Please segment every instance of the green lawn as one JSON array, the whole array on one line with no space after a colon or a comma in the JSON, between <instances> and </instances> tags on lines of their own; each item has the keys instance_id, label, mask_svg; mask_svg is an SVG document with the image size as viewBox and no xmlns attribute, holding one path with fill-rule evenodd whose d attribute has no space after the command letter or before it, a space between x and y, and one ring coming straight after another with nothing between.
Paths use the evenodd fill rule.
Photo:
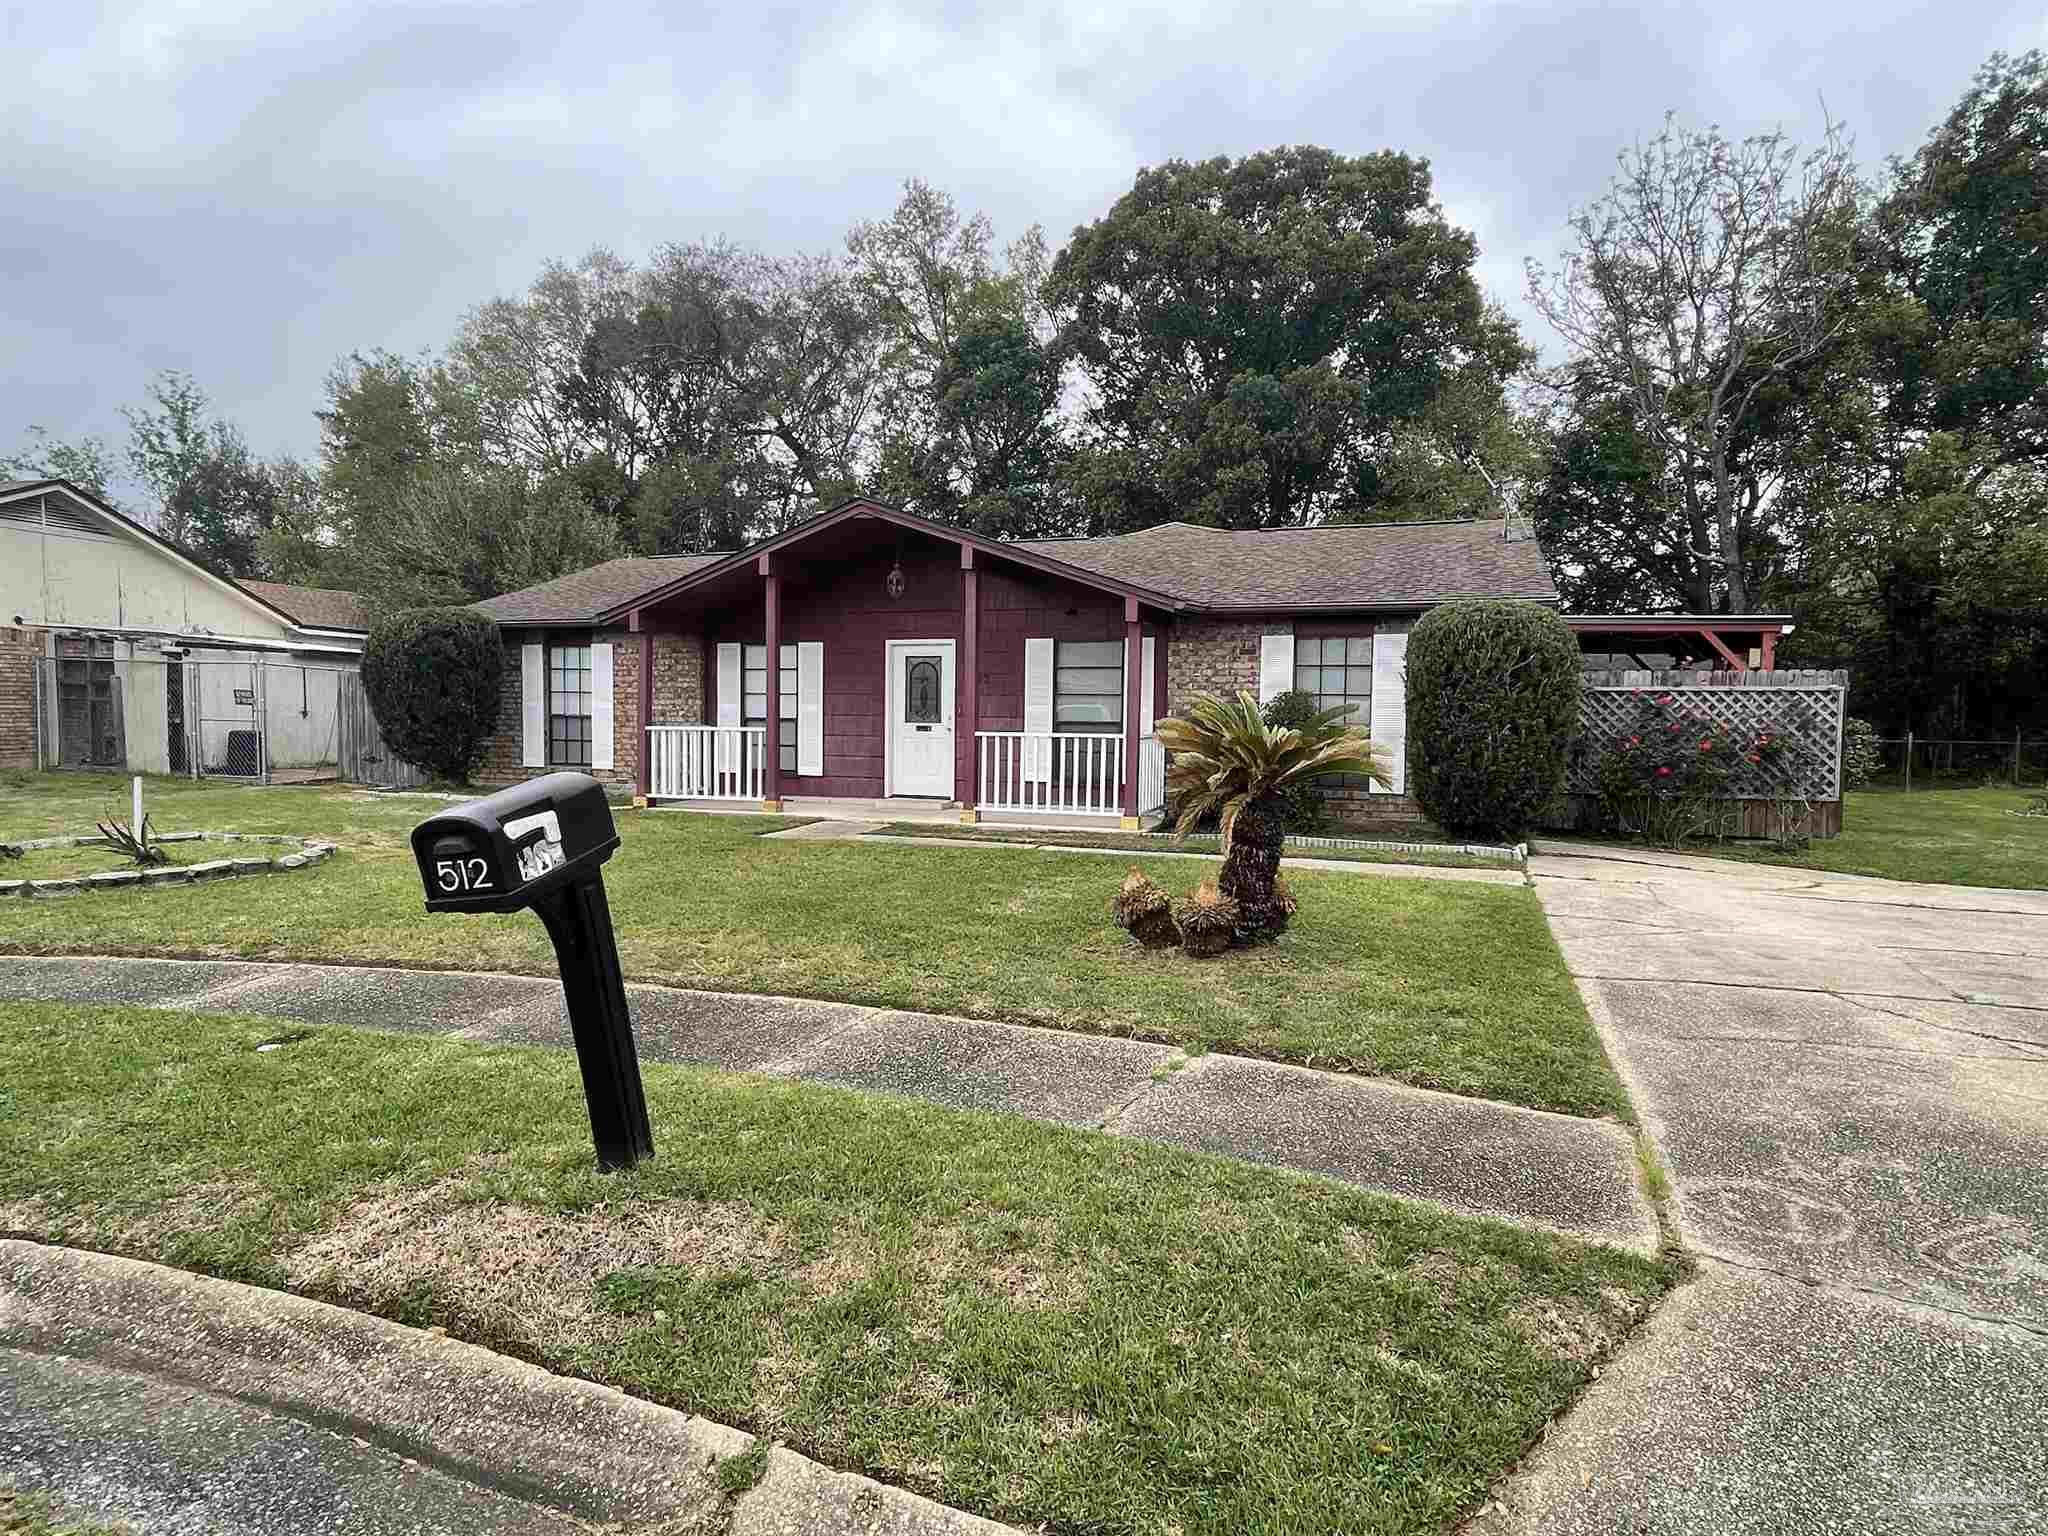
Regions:
<instances>
[{"instance_id":1,"label":"green lawn","mask_svg":"<svg viewBox=\"0 0 2048 1536\"><path fill-rule=\"evenodd\" d=\"M1757 841L1702 844L1695 850L1718 857L1907 881L2028 889L2048 889L2048 818L2011 815L2026 805L2027 793L2007 787L1924 791L1872 790L1850 793L1845 797L1842 835L1813 842L1805 852L1785 853Z\"/></svg>"},{"instance_id":2,"label":"green lawn","mask_svg":"<svg viewBox=\"0 0 2048 1536\"><path fill-rule=\"evenodd\" d=\"M967 841L1097 848L1137 852L1182 852L1220 854L1220 839L1214 834L1194 834L1177 841L1156 836L1019 827L995 824L957 825L906 822L885 824L880 835L935 838ZM1400 863L1435 867L1509 869L1516 866L1449 848L1417 851L1391 849L1293 846L1290 842L1290 856L1367 863Z\"/></svg>"},{"instance_id":3,"label":"green lawn","mask_svg":"<svg viewBox=\"0 0 2048 1536\"><path fill-rule=\"evenodd\" d=\"M621 811L622 848L606 871L625 971L636 979L715 989L811 996L1142 1037L1389 1076L1439 1089L1575 1113L1628 1116L1626 1102L1531 891L1521 887L1299 871L1290 878L1302 909L1280 945L1210 961L1138 949L1107 916L1123 864L1089 855L1000 856L865 842L764 842L774 819ZM327 960L553 973L552 951L533 917L427 917L405 833L438 802L330 788L196 789L170 780L150 792L159 828L286 832L332 836L344 852L280 893L274 883L235 879L172 892L138 891L0 903L0 952L119 952ZM0 807L0 839L65 831L104 788L52 774L11 787ZM1204 867L1186 860L1133 858L1171 890L1191 886Z\"/></svg>"},{"instance_id":4,"label":"green lawn","mask_svg":"<svg viewBox=\"0 0 2048 1536\"><path fill-rule=\"evenodd\" d=\"M576 1065L569 1053L327 1028L266 1054L254 1046L297 1030L258 1020L37 1003L0 1009L0 1232L109 1250L334 1300L480 1342L784 1441L798 1450L994 1517L1066 1533L1435 1532L1467 1514L1583 1385L1597 1362L1678 1276L1673 1266L1242 1164L1104 1136L798 1083L665 1065L645 1073L658 1157L625 1175L595 1172Z\"/></svg>"}]
</instances>

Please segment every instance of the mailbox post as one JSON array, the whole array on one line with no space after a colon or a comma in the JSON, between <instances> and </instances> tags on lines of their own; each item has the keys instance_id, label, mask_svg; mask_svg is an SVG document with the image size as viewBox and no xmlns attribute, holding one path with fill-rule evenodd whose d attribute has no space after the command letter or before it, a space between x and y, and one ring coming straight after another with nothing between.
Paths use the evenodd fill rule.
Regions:
<instances>
[{"instance_id":1,"label":"mailbox post","mask_svg":"<svg viewBox=\"0 0 2048 1536\"><path fill-rule=\"evenodd\" d=\"M622 974L601 871L620 841L600 783L586 774L555 773L459 806L420 823L410 835L430 912L511 912L530 908L538 914L555 948L600 1164L607 1168L630 1167L654 1151Z\"/></svg>"}]
</instances>

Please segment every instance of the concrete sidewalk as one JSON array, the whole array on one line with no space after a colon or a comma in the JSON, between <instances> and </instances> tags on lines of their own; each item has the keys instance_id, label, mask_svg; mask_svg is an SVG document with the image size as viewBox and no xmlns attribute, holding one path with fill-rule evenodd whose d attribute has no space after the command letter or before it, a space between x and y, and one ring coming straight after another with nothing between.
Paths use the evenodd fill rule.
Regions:
<instances>
[{"instance_id":1,"label":"concrete sidewalk","mask_svg":"<svg viewBox=\"0 0 2048 1536\"><path fill-rule=\"evenodd\" d=\"M1701 1267L1535 1452L1472 1531L1697 1536L1805 1531L1933 1533L2048 1531L2048 1076L2048 893L1931 886L1684 856L1574 849L1531 857L1531 874L1567 960L1673 1181L1672 1220Z\"/></svg>"},{"instance_id":2,"label":"concrete sidewalk","mask_svg":"<svg viewBox=\"0 0 2048 1536\"><path fill-rule=\"evenodd\" d=\"M1167 1045L943 1016L805 1000L630 985L628 989L641 1059L762 1072L1128 1135L1331 1177L1365 1187L1648 1254L1658 1245L1654 1216L1640 1190L1632 1135L1619 1125L1218 1053L1190 1056ZM521 976L309 965L101 958L11 958L0 962L0 998L110 1002L265 1016L300 1022L451 1034L465 1039L561 1047L571 1042L557 981Z\"/></svg>"},{"instance_id":3,"label":"concrete sidewalk","mask_svg":"<svg viewBox=\"0 0 2048 1536\"><path fill-rule=\"evenodd\" d=\"M0 1241L0 1468L19 1489L49 1494L65 1517L124 1522L143 1532L294 1536L317 1530L343 1536L588 1536L627 1530L653 1536L775 1536L796 1531L871 1536L1008 1536L1011 1529L774 1448L756 1485L735 1495L719 1487L720 1466L757 1448L753 1436L435 1334L301 1298L131 1260L17 1241Z\"/></svg>"},{"instance_id":4,"label":"concrete sidewalk","mask_svg":"<svg viewBox=\"0 0 2048 1536\"><path fill-rule=\"evenodd\" d=\"M852 842L985 852L990 851L1042 854L1071 854L1128 860L1167 858L1221 863L1221 854L1163 846L1140 849L1094 847L1059 841L1058 831L1048 832L1045 842L982 840L964 837L917 836L884 833L882 821L822 821L764 835L764 840L811 842ZM1315 872L1434 879L1518 886L1528 883L1522 868L1504 863L1497 867L1466 867L1334 858L1290 853L1282 859L1283 872Z\"/></svg>"}]
</instances>

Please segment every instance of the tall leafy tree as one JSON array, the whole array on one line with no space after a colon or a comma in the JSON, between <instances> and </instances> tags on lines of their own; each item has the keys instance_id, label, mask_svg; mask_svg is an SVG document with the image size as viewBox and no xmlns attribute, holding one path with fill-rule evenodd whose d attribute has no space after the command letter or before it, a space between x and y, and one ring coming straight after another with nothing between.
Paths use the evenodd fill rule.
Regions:
<instances>
[{"instance_id":1,"label":"tall leafy tree","mask_svg":"<svg viewBox=\"0 0 2048 1536\"><path fill-rule=\"evenodd\" d=\"M1062 352L1076 361L1089 391L1086 451L1073 474L1097 528L1138 527L1176 518L1235 527L1280 526L1367 514L1382 497L1379 467L1399 428L1418 419L1452 380L1470 376L1497 389L1526 359L1513 325L1485 304L1471 273L1477 249L1471 235L1450 226L1433 200L1428 163L1392 152L1353 158L1307 146L1275 149L1240 160L1174 161L1143 171L1105 217L1080 229L1054 262L1045 292L1060 320Z\"/></svg>"},{"instance_id":2,"label":"tall leafy tree","mask_svg":"<svg viewBox=\"0 0 2048 1536\"><path fill-rule=\"evenodd\" d=\"M1530 262L1529 299L1573 348L1572 373L1624 403L1632 428L1652 442L1668 468L1659 485L1674 503L1665 528L1694 554L1715 562L1717 606L1751 612L1758 595L1751 568L1756 541L1767 536L1772 501L1738 463L1738 446L1762 413L1766 391L1826 353L1850 325L1856 270L1851 258L1862 196L1850 146L1832 125L1821 145L1804 154L1781 132L1732 141L1715 128L1695 130L1668 119L1658 136L1622 152L1618 171L1602 196L1570 217L1574 245L1556 269Z\"/></svg>"},{"instance_id":3,"label":"tall leafy tree","mask_svg":"<svg viewBox=\"0 0 2048 1536\"><path fill-rule=\"evenodd\" d=\"M2014 58L1995 54L1917 152L1892 163L1890 187L1864 231L1862 284L1854 323L1813 391L1787 503L1802 529L1802 560L1784 587L1803 617L1793 654L1850 665L1862 707L1892 730L1957 735L2048 723L2048 311L2048 61L2038 52Z\"/></svg>"},{"instance_id":4,"label":"tall leafy tree","mask_svg":"<svg viewBox=\"0 0 2048 1536\"><path fill-rule=\"evenodd\" d=\"M1048 261L1043 231L1035 225L999 253L986 215L963 219L951 197L913 178L889 219L858 224L847 239L857 283L871 303L879 336L878 443L872 481L879 495L931 516L995 535L1025 536L1063 531L1057 501L1058 471L1065 447L1060 405L1062 369L1050 346L1051 328L1040 295Z\"/></svg>"},{"instance_id":5,"label":"tall leafy tree","mask_svg":"<svg viewBox=\"0 0 2048 1536\"><path fill-rule=\"evenodd\" d=\"M116 472L114 452L104 439L91 434L74 440L61 440L42 426L30 425L27 444L14 455L0 456L0 476L29 480L53 478L65 479L105 499L111 499L109 486Z\"/></svg>"}]
</instances>

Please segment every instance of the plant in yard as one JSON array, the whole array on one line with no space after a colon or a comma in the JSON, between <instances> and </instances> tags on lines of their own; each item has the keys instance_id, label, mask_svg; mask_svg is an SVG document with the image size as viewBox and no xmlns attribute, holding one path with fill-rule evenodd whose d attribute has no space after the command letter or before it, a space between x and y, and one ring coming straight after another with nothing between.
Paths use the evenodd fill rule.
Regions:
<instances>
[{"instance_id":1,"label":"plant in yard","mask_svg":"<svg viewBox=\"0 0 2048 1536\"><path fill-rule=\"evenodd\" d=\"M1526 829L1563 789L1570 745L1579 728L1582 663L1577 643L1566 623L1549 608L1510 599L1445 603L1416 621L1405 653L1411 790L1430 818L1449 831L1510 838Z\"/></svg>"},{"instance_id":2,"label":"plant in yard","mask_svg":"<svg viewBox=\"0 0 2048 1536\"><path fill-rule=\"evenodd\" d=\"M416 609L385 617L371 631L362 659L361 676L372 710L391 750L401 759L444 779L465 783L482 759L484 748L498 721L503 653L496 626L483 615L460 609Z\"/></svg>"},{"instance_id":3,"label":"plant in yard","mask_svg":"<svg viewBox=\"0 0 2048 1536\"><path fill-rule=\"evenodd\" d=\"M1181 940L1172 913L1170 899L1165 891L1135 866L1129 872L1112 904L1115 922L1147 948L1171 947Z\"/></svg>"},{"instance_id":4,"label":"plant in yard","mask_svg":"<svg viewBox=\"0 0 2048 1536\"><path fill-rule=\"evenodd\" d=\"M1220 890L1216 879L1203 879L1186 897L1174 904L1172 916L1178 926L1182 948L1188 955L1199 958L1219 954L1232 943L1241 920L1240 903Z\"/></svg>"},{"instance_id":5,"label":"plant in yard","mask_svg":"<svg viewBox=\"0 0 2048 1536\"><path fill-rule=\"evenodd\" d=\"M1851 717L1844 721L1842 741L1842 788L1859 789L1867 786L1881 770L1882 760L1876 728L1867 720Z\"/></svg>"},{"instance_id":6,"label":"plant in yard","mask_svg":"<svg viewBox=\"0 0 2048 1536\"><path fill-rule=\"evenodd\" d=\"M1671 691L1635 690L1628 696L1620 725L1607 740L1580 743L1579 751L1598 753L1594 776L1600 820L1608 830L1641 836L1663 847L1677 848L1696 837L1721 835L1729 807L1739 798L1773 800L1781 844L1789 848L1803 845L1806 803L1789 792L1797 755L1788 729L1738 726L1690 696Z\"/></svg>"},{"instance_id":7,"label":"plant in yard","mask_svg":"<svg viewBox=\"0 0 2048 1536\"><path fill-rule=\"evenodd\" d=\"M139 867L153 867L169 863L169 856L156 840L148 818L146 814L137 830L116 819L96 823L97 830L110 846Z\"/></svg>"},{"instance_id":8,"label":"plant in yard","mask_svg":"<svg viewBox=\"0 0 2048 1536\"><path fill-rule=\"evenodd\" d=\"M1285 795L1330 774L1360 774L1388 784L1387 766L1366 735L1341 723L1348 711L1341 707L1317 712L1300 728L1269 727L1251 693L1239 692L1233 701L1198 694L1183 717L1163 719L1157 723L1157 738L1171 755L1166 782L1177 808L1176 832L1183 837L1209 813L1217 815L1224 862L1216 885L1239 906L1237 940L1248 942L1277 935L1286 926L1288 911L1276 900L1275 886L1286 833Z\"/></svg>"}]
</instances>

